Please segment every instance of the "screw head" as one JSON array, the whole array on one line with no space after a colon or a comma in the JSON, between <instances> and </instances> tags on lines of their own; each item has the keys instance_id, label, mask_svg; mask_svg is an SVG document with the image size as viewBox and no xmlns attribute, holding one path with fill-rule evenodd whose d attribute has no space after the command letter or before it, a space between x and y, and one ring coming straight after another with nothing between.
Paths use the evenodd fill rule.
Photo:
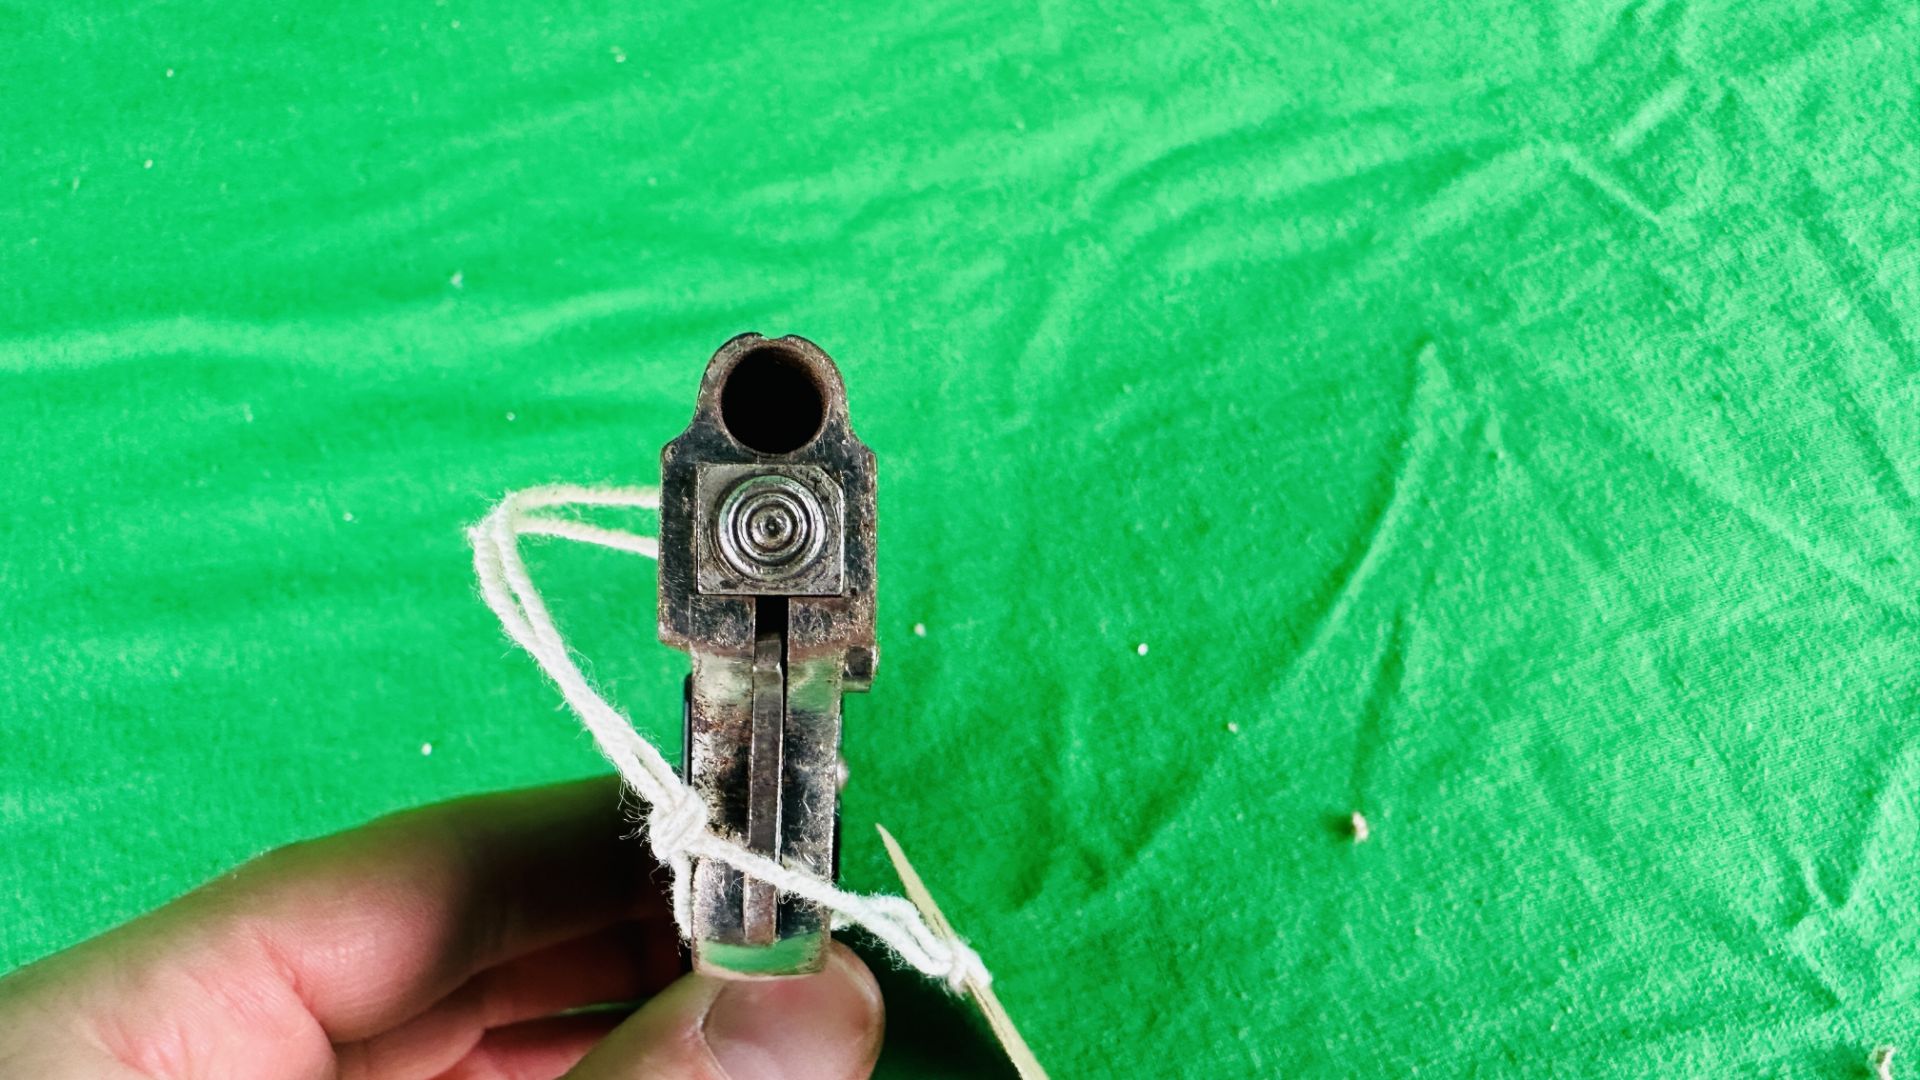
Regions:
<instances>
[{"instance_id":1,"label":"screw head","mask_svg":"<svg viewBox=\"0 0 1920 1080\"><path fill-rule=\"evenodd\" d=\"M802 573L813 563L823 549L830 528L816 494L795 479L777 474L760 474L743 478L724 495L715 518L715 541L722 558L734 571L758 581L779 581Z\"/></svg>"}]
</instances>

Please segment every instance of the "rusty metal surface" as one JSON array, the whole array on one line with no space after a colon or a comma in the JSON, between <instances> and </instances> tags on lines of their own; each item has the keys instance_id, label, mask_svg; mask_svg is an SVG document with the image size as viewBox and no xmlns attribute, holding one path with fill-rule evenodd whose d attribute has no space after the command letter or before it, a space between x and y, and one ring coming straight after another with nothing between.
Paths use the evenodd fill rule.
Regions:
<instances>
[{"instance_id":1,"label":"rusty metal surface","mask_svg":"<svg viewBox=\"0 0 1920 1080\"><path fill-rule=\"evenodd\" d=\"M826 877L836 872L841 693L867 689L877 661L874 627L875 472L873 455L852 431L841 374L823 351L803 338L766 339L749 333L725 343L708 362L688 428L663 449L658 631L663 642L691 653L685 767L689 780L713 809L715 831L752 849ZM693 873L696 968L739 975L783 975L815 970L824 959L827 922L813 905L788 899L724 866L697 862Z\"/></svg>"}]
</instances>

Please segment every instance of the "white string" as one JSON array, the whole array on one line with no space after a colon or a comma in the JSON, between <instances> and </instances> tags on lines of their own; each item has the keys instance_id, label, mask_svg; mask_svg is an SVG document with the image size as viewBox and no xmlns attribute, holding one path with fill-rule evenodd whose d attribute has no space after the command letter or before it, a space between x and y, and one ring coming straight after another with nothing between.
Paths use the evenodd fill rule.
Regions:
<instances>
[{"instance_id":1,"label":"white string","mask_svg":"<svg viewBox=\"0 0 1920 1080\"><path fill-rule=\"evenodd\" d=\"M658 559L658 542L656 538L633 534L576 521L535 518L522 518L518 530L519 535L539 535L571 539L627 552L650 558Z\"/></svg>"},{"instance_id":2,"label":"white string","mask_svg":"<svg viewBox=\"0 0 1920 1080\"><path fill-rule=\"evenodd\" d=\"M635 730L631 722L593 689L575 661L533 583L518 550L520 536L533 535L569 539L657 559L657 539L573 520L533 515L534 510L589 506L658 509L659 492L651 488L595 488L552 484L511 493L468 532L481 592L511 638L534 658L629 787L648 805L647 824L652 851L671 874L673 914L683 936L691 933L691 865L695 857L723 863L782 892L814 903L837 914L835 926L858 925L871 933L913 967L959 991L971 980L986 986L992 978L977 954L958 938L939 933L901 896L855 894L722 838L709 828L710 809L659 751Z\"/></svg>"}]
</instances>

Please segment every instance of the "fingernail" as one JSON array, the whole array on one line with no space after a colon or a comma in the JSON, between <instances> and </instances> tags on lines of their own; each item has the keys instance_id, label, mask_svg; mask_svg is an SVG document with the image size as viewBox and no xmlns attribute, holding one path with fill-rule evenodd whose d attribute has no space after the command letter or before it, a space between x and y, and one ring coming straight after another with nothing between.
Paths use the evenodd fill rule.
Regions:
<instances>
[{"instance_id":1,"label":"fingernail","mask_svg":"<svg viewBox=\"0 0 1920 1080\"><path fill-rule=\"evenodd\" d=\"M877 1053L881 1022L881 1002L877 985L863 964L837 944L820 974L795 979L729 983L709 1008L703 1033L712 1056L730 1080L835 1080L866 1075Z\"/></svg>"}]
</instances>

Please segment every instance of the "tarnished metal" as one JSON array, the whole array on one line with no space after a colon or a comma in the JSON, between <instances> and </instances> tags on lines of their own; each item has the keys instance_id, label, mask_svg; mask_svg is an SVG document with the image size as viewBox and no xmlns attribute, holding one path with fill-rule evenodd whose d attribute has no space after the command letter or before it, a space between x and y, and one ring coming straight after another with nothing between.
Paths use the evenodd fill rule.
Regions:
<instances>
[{"instance_id":1,"label":"tarnished metal","mask_svg":"<svg viewBox=\"0 0 1920 1080\"><path fill-rule=\"evenodd\" d=\"M685 770L689 781L714 810L714 830L754 850L826 878L836 874L842 692L867 690L877 659L874 631L875 472L873 454L852 432L841 375L827 354L804 338L745 334L722 345L706 366L689 427L662 450L659 592L659 637L692 655L692 674L687 684ZM829 927L815 905L784 898L726 866L696 860L693 871L695 968L734 976L775 976L813 972L824 962Z\"/></svg>"}]
</instances>

